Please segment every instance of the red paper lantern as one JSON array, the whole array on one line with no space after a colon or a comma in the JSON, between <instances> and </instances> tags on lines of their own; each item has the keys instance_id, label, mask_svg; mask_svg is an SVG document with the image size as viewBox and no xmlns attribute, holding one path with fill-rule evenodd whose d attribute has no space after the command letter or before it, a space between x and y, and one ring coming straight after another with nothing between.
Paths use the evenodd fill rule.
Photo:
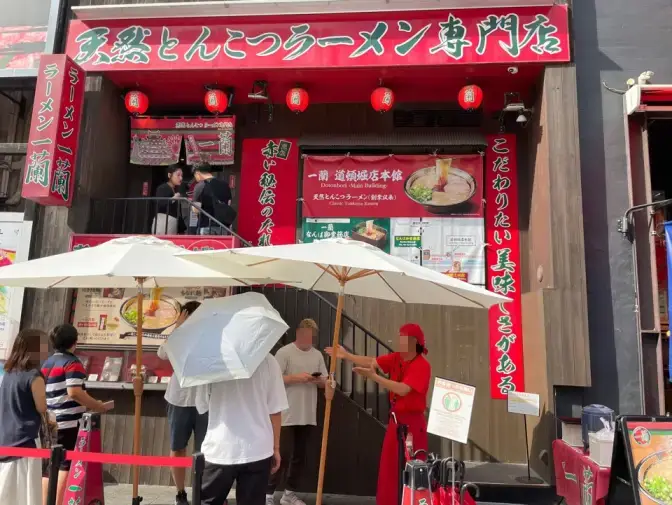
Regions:
<instances>
[{"instance_id":1,"label":"red paper lantern","mask_svg":"<svg viewBox=\"0 0 672 505\"><path fill-rule=\"evenodd\" d=\"M371 97L371 104L374 110L382 113L391 110L394 104L394 94L392 90L388 88L384 87L378 87L372 92Z\"/></svg>"},{"instance_id":2,"label":"red paper lantern","mask_svg":"<svg viewBox=\"0 0 672 505\"><path fill-rule=\"evenodd\" d=\"M149 100L146 94L140 91L129 91L125 96L125 106L128 112L132 114L144 114L147 110L149 106Z\"/></svg>"},{"instance_id":3,"label":"red paper lantern","mask_svg":"<svg viewBox=\"0 0 672 505\"><path fill-rule=\"evenodd\" d=\"M481 106L483 99L483 91L479 86L475 85L468 85L463 87L460 91L458 95L458 101L461 107L466 110L473 110L477 109Z\"/></svg>"},{"instance_id":4,"label":"red paper lantern","mask_svg":"<svg viewBox=\"0 0 672 505\"><path fill-rule=\"evenodd\" d=\"M288 108L292 111L296 113L302 113L308 108L309 104L309 96L306 90L301 88L293 88L288 91L286 97L286 101Z\"/></svg>"},{"instance_id":5,"label":"red paper lantern","mask_svg":"<svg viewBox=\"0 0 672 505\"><path fill-rule=\"evenodd\" d=\"M226 93L221 90L217 89L213 89L206 92L204 100L206 108L210 113L215 114L219 114L225 112L228 106L228 97Z\"/></svg>"}]
</instances>

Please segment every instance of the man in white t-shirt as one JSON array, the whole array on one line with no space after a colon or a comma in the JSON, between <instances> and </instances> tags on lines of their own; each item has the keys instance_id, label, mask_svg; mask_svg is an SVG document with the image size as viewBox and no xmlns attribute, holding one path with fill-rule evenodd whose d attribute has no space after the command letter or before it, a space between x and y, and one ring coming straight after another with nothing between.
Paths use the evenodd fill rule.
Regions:
<instances>
[{"instance_id":1,"label":"man in white t-shirt","mask_svg":"<svg viewBox=\"0 0 672 505\"><path fill-rule=\"evenodd\" d=\"M201 415L196 408L196 399L198 387L181 388L174 373L168 385L165 397L167 404L167 415L170 433L171 457L186 457L186 449L193 432L194 438L194 452L199 452L206 433L208 422L208 416L207 411ZM172 474L177 490L175 505L189 505L185 488L186 468L171 468ZM192 301L184 305L176 326L178 327L200 306L200 302ZM165 343L159 349L157 354L160 359L169 360L164 348Z\"/></svg>"},{"instance_id":2,"label":"man in white t-shirt","mask_svg":"<svg viewBox=\"0 0 672 505\"><path fill-rule=\"evenodd\" d=\"M278 485L284 485L285 490L280 501L281 505L306 505L295 495L306 456L308 442L316 423L317 401L317 388L326 388L325 393L326 397L333 397L333 388L327 385L327 370L322 353L313 347L313 340L317 335L318 327L313 319L304 319L297 328L295 341L279 349L276 354L276 359L282 371L288 399L289 409L283 413L281 443L282 464L278 472L272 475L269 481L265 505L274 505L274 494Z\"/></svg>"},{"instance_id":3,"label":"man in white t-shirt","mask_svg":"<svg viewBox=\"0 0 672 505\"><path fill-rule=\"evenodd\" d=\"M236 505L264 505L266 487L271 474L277 471L281 464L280 447L280 435L282 423L281 413L288 408L287 397L280 368L275 358L268 354L250 378L214 383L200 390L197 399L198 412L209 412L209 423L202 449L205 459L201 499L203 505L223 505L235 481L236 484Z\"/></svg>"}]
</instances>

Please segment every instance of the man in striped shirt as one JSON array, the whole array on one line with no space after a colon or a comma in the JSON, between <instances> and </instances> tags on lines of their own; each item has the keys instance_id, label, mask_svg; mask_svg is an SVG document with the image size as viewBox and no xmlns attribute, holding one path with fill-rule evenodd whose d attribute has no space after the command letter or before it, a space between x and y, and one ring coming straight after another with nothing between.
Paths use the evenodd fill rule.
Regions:
<instances>
[{"instance_id":1,"label":"man in striped shirt","mask_svg":"<svg viewBox=\"0 0 672 505\"><path fill-rule=\"evenodd\" d=\"M50 343L56 352L43 363L42 370L46 383L47 408L53 420L54 416L58 426L58 442L68 451L75 449L79 427L79 421L87 410L102 413L108 410L104 403L93 398L85 391L86 372L82 363L74 354L78 338L78 333L74 325L64 324L55 327L49 334ZM64 461L60 467L56 505L61 505L70 466L70 461ZM46 496L48 470L46 467L43 476L43 495Z\"/></svg>"}]
</instances>

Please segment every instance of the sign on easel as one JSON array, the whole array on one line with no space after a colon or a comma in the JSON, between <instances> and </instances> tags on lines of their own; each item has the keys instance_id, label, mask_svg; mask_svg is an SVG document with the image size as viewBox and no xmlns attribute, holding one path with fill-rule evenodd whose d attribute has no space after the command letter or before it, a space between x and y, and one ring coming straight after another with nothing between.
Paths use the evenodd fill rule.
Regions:
<instances>
[{"instance_id":1,"label":"sign on easel","mask_svg":"<svg viewBox=\"0 0 672 505\"><path fill-rule=\"evenodd\" d=\"M509 413L539 417L540 413L540 398L538 394L521 392L509 392L507 395L507 409Z\"/></svg>"},{"instance_id":2,"label":"sign on easel","mask_svg":"<svg viewBox=\"0 0 672 505\"><path fill-rule=\"evenodd\" d=\"M427 428L427 432L454 441L467 444L476 387L442 378L436 377L433 391Z\"/></svg>"},{"instance_id":3,"label":"sign on easel","mask_svg":"<svg viewBox=\"0 0 672 505\"><path fill-rule=\"evenodd\" d=\"M653 505L668 504L672 495L672 417L623 416L617 419L608 497L606 501L607 505Z\"/></svg>"}]
</instances>

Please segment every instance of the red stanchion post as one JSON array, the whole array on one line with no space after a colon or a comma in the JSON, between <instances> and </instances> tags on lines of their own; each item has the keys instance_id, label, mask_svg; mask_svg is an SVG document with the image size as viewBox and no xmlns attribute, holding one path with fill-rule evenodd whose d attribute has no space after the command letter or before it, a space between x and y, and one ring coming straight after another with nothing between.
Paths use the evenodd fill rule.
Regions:
<instances>
[{"instance_id":1,"label":"red stanchion post","mask_svg":"<svg viewBox=\"0 0 672 505\"><path fill-rule=\"evenodd\" d=\"M104 505L103 474L102 464L98 462L89 462L80 460L78 456L83 453L98 453L102 452L101 427L101 415L96 413L86 413L83 417L75 449L71 454L72 458L72 466L68 477L66 489L64 496L64 503L75 503Z\"/></svg>"},{"instance_id":2,"label":"red stanchion post","mask_svg":"<svg viewBox=\"0 0 672 505\"><path fill-rule=\"evenodd\" d=\"M193 455L192 476L192 505L201 505L201 496L202 480L205 462L203 453L197 453Z\"/></svg>"},{"instance_id":3,"label":"red stanchion post","mask_svg":"<svg viewBox=\"0 0 672 505\"><path fill-rule=\"evenodd\" d=\"M65 459L65 450L62 445L54 445L51 450L51 454L49 464L49 469L47 494L46 505L56 505L57 492L59 472L61 464Z\"/></svg>"}]
</instances>

